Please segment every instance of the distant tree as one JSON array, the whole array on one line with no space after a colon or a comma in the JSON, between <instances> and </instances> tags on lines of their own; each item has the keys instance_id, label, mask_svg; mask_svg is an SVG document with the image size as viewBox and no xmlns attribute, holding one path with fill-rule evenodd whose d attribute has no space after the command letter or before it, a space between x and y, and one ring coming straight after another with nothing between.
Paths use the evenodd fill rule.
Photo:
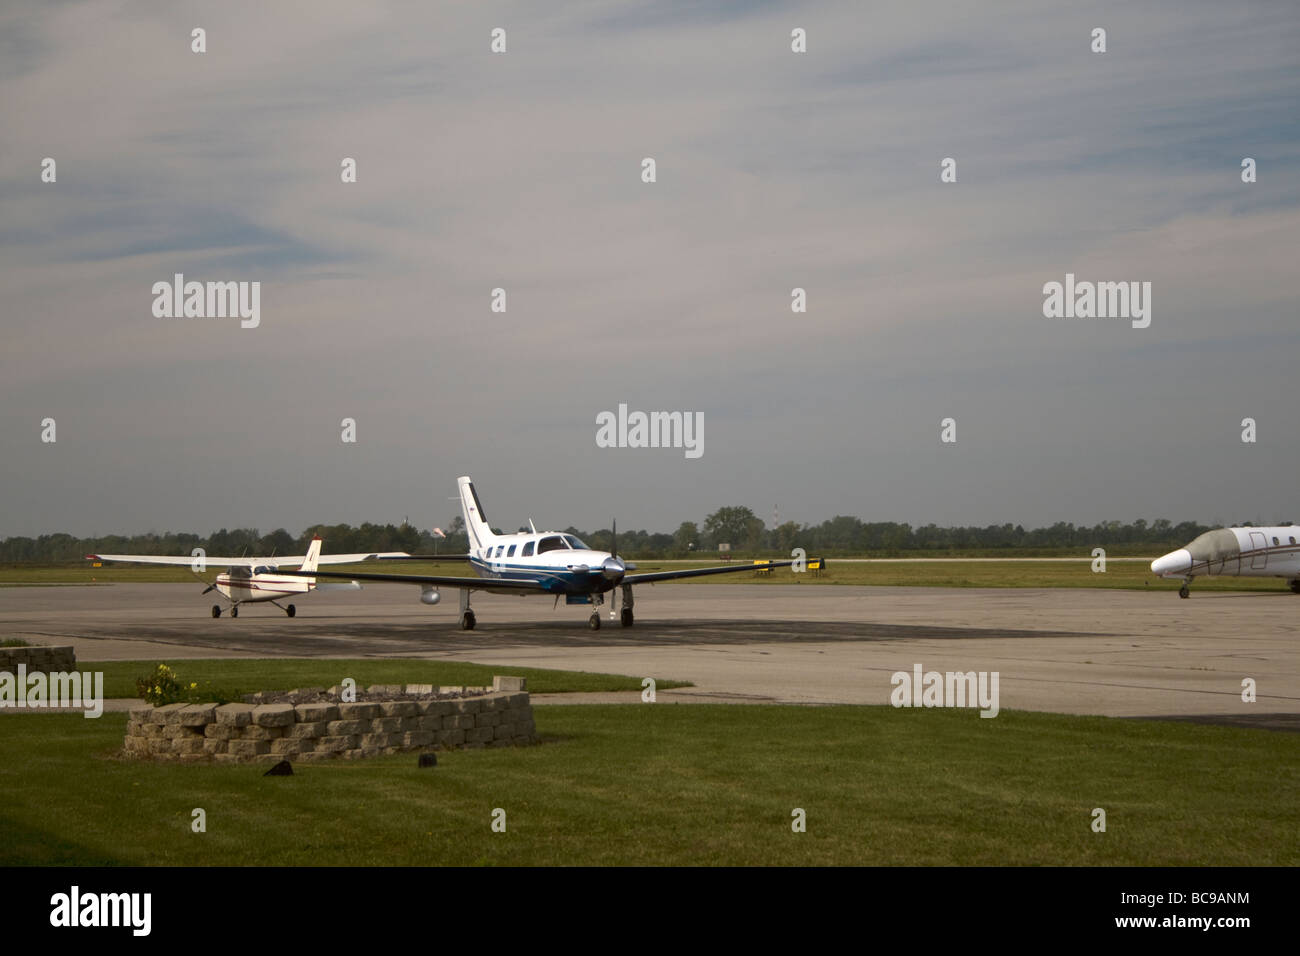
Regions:
<instances>
[{"instance_id":1,"label":"distant tree","mask_svg":"<svg viewBox=\"0 0 1300 956\"><path fill-rule=\"evenodd\" d=\"M750 536L751 522L757 519L750 508L743 506L730 506L721 508L706 518L703 529L715 546L721 543L730 543L733 548L745 547Z\"/></svg>"},{"instance_id":2,"label":"distant tree","mask_svg":"<svg viewBox=\"0 0 1300 956\"><path fill-rule=\"evenodd\" d=\"M695 522L682 522L672 538L672 548L679 553L686 553L694 546L698 546L699 536L699 531Z\"/></svg>"}]
</instances>

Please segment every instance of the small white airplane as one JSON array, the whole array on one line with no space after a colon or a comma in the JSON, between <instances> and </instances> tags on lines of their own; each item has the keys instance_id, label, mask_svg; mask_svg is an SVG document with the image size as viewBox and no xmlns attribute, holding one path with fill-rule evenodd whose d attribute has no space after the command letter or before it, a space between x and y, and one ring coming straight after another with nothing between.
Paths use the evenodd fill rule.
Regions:
<instances>
[{"instance_id":1,"label":"small white airplane","mask_svg":"<svg viewBox=\"0 0 1300 956\"><path fill-rule=\"evenodd\" d=\"M439 588L458 588L460 599L460 629L472 631L477 621L469 603L472 591L520 595L554 595L556 606L561 596L570 604L593 605L588 627L596 631L602 625L599 609L606 593L621 589L621 626L633 626L633 586L691 577L794 566L797 561L769 561L696 569L630 574L636 568L617 556L616 528L611 552L594 550L574 535L560 532L537 532L530 520L531 532L498 535L491 530L469 476L458 478L462 508L471 551L468 555L440 556L440 560L456 559L469 561L477 577L432 576L373 573L350 574L318 572L316 576L414 584L422 587L421 602L434 606L440 602ZM823 568L826 562L810 558L806 565ZM611 618L615 598L611 594Z\"/></svg>"},{"instance_id":2,"label":"small white airplane","mask_svg":"<svg viewBox=\"0 0 1300 956\"><path fill-rule=\"evenodd\" d=\"M1296 544L1300 528L1288 525L1273 527L1238 527L1218 529L1204 533L1182 548L1161 556L1151 563L1151 570L1164 578L1182 578L1184 582L1178 593L1181 598L1189 598L1189 585L1195 576L1206 575L1277 577L1287 579L1293 592L1300 593L1300 545Z\"/></svg>"},{"instance_id":3,"label":"small white airplane","mask_svg":"<svg viewBox=\"0 0 1300 956\"><path fill-rule=\"evenodd\" d=\"M169 565L188 565L197 576L209 565L226 567L202 593L206 594L215 589L230 602L230 616L237 617L240 604L269 602L284 610L288 617L295 617L296 609L293 604L281 605L279 599L316 590L359 590L362 586L354 581L350 584L317 584L312 576L319 565L354 563L369 559L410 557L407 552L361 553L321 555L322 538L314 537L305 556L237 558L228 557L97 554L86 555L89 560ZM298 571L308 575L281 573L278 564L300 564ZM211 610L212 618L220 618L222 611L221 605L214 604Z\"/></svg>"}]
</instances>

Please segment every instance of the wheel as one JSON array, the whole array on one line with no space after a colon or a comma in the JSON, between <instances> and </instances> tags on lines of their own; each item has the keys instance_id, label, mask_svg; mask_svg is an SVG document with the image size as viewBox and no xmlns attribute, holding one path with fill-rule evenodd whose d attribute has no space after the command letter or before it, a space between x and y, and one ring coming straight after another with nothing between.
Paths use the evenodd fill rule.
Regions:
<instances>
[{"instance_id":1,"label":"wheel","mask_svg":"<svg viewBox=\"0 0 1300 956\"><path fill-rule=\"evenodd\" d=\"M230 616L233 618L237 618L238 614L238 607L233 605L230 611Z\"/></svg>"},{"instance_id":2,"label":"wheel","mask_svg":"<svg viewBox=\"0 0 1300 956\"><path fill-rule=\"evenodd\" d=\"M598 612L594 612L589 619L589 628L592 630L599 630L601 626L600 616Z\"/></svg>"},{"instance_id":3,"label":"wheel","mask_svg":"<svg viewBox=\"0 0 1300 956\"><path fill-rule=\"evenodd\" d=\"M286 613L289 618L293 618L296 614L296 610L295 605L289 604L286 608Z\"/></svg>"},{"instance_id":4,"label":"wheel","mask_svg":"<svg viewBox=\"0 0 1300 956\"><path fill-rule=\"evenodd\" d=\"M214 618L219 618L221 615L221 606L213 604L211 611L211 616Z\"/></svg>"},{"instance_id":5,"label":"wheel","mask_svg":"<svg viewBox=\"0 0 1300 956\"><path fill-rule=\"evenodd\" d=\"M1190 593L1188 585L1184 584L1179 590L1179 594L1180 598L1185 599L1189 598Z\"/></svg>"},{"instance_id":6,"label":"wheel","mask_svg":"<svg viewBox=\"0 0 1300 956\"><path fill-rule=\"evenodd\" d=\"M633 611L631 608L624 608L621 613L621 623L623 627L632 627L634 622Z\"/></svg>"},{"instance_id":7,"label":"wheel","mask_svg":"<svg viewBox=\"0 0 1300 956\"><path fill-rule=\"evenodd\" d=\"M1295 580L1290 582L1290 589L1295 593L1300 594L1300 580Z\"/></svg>"},{"instance_id":8,"label":"wheel","mask_svg":"<svg viewBox=\"0 0 1300 956\"><path fill-rule=\"evenodd\" d=\"M462 615L460 619L460 628L463 630L473 630L476 624L476 620L472 611L467 610Z\"/></svg>"}]
</instances>

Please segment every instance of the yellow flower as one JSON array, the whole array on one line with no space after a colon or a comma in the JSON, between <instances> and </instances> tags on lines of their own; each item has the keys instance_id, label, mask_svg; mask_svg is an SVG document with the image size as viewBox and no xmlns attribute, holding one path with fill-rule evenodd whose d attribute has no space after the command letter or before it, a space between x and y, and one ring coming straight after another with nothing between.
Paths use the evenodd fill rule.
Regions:
<instances>
[{"instance_id":1,"label":"yellow flower","mask_svg":"<svg viewBox=\"0 0 1300 956\"><path fill-rule=\"evenodd\" d=\"M197 683L193 681L190 685L190 689L193 689L197 687Z\"/></svg>"}]
</instances>

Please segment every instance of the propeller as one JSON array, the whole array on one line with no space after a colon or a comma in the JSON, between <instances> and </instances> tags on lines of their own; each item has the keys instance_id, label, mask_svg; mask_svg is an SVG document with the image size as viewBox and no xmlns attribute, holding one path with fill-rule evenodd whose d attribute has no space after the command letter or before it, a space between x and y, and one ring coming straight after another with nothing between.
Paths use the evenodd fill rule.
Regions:
<instances>
[{"instance_id":1,"label":"propeller","mask_svg":"<svg viewBox=\"0 0 1300 956\"><path fill-rule=\"evenodd\" d=\"M617 532L616 519L612 519L612 536L610 556L602 563L601 572L608 580L617 580L622 578L626 572L627 568L625 564L617 555Z\"/></svg>"}]
</instances>

